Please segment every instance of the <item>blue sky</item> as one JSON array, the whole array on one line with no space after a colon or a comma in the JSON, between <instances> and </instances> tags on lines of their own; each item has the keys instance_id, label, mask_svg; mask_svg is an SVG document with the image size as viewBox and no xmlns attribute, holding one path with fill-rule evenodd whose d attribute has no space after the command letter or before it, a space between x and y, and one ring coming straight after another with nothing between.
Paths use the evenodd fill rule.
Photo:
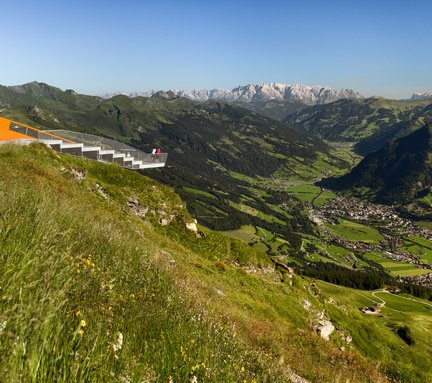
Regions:
<instances>
[{"instance_id":1,"label":"blue sky","mask_svg":"<svg viewBox=\"0 0 432 383\"><path fill-rule=\"evenodd\" d=\"M14 85L36 80L65 89L70 88L82 93L93 94L115 91L137 91L153 89L186 88L230 88L249 83L279 82L354 88L367 96L376 95L398 98L409 97L413 91L432 90L432 25L430 21L432 2L420 0L413 2L393 0L360 1L304 0L294 1L260 0L202 1L188 0L165 1L129 0L118 1L100 0L52 1L48 0L30 1L2 1L0 30L2 53L0 65L0 85Z\"/></svg>"}]
</instances>

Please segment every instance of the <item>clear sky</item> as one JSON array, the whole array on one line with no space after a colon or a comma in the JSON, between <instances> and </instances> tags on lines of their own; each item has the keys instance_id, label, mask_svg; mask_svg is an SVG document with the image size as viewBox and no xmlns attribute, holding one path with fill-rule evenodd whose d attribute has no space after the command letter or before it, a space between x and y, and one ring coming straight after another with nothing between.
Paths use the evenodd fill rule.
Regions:
<instances>
[{"instance_id":1,"label":"clear sky","mask_svg":"<svg viewBox=\"0 0 432 383\"><path fill-rule=\"evenodd\" d=\"M406 1L392 0L284 0L221 0L215 1L199 0L117 0L55 0L9 1L1 0L0 40L1 44L0 85L16 85L36 80L65 89L70 88L82 93L95 94L117 91L140 91L153 89L230 88L250 83L277 82L352 88L367 96L376 95L398 98L408 97L415 91L432 91L432 2L427 0Z\"/></svg>"}]
</instances>

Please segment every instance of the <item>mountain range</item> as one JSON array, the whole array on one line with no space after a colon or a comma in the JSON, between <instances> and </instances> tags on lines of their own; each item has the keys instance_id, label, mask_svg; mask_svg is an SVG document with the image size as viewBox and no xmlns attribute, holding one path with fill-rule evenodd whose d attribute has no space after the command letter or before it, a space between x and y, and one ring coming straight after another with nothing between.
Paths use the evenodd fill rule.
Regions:
<instances>
[{"instance_id":1,"label":"mountain range","mask_svg":"<svg viewBox=\"0 0 432 383\"><path fill-rule=\"evenodd\" d=\"M432 92L430 91L426 92L418 92L413 94L411 98L411 100L416 101L414 100L418 100L431 99L432 97Z\"/></svg>"},{"instance_id":2,"label":"mountain range","mask_svg":"<svg viewBox=\"0 0 432 383\"><path fill-rule=\"evenodd\" d=\"M324 86L309 86L301 84L268 83L266 84L250 84L236 87L231 90L218 89L206 90L199 90L195 89L187 90L170 90L166 92L162 92L168 97L184 97L194 101L204 102L210 100L219 100L227 102L240 102L244 103L257 102L262 102L271 100L286 101L298 101L307 105L326 104L341 99L360 99L363 97L358 93L351 89L334 89ZM135 97L140 96L149 97L161 91L149 91L145 92L137 92L126 94L129 97ZM105 94L103 98L109 98L117 94Z\"/></svg>"}]
</instances>

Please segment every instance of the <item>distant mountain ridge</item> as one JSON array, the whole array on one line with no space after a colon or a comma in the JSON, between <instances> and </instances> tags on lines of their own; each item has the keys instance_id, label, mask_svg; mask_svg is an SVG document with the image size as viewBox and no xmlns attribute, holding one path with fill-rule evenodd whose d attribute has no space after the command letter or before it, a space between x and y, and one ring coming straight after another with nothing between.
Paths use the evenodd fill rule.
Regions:
<instances>
[{"instance_id":1,"label":"distant mountain ridge","mask_svg":"<svg viewBox=\"0 0 432 383\"><path fill-rule=\"evenodd\" d=\"M310 106L288 116L282 121L319 136L327 140L335 142L343 141L352 142L357 153L364 155L378 150L385 145L392 139L406 135L421 127L426 123L432 123L432 100L427 99L414 101L408 100L390 100L379 97L372 97L367 99L355 100L339 100L331 104Z\"/></svg>"},{"instance_id":2,"label":"distant mountain ridge","mask_svg":"<svg viewBox=\"0 0 432 383\"><path fill-rule=\"evenodd\" d=\"M388 203L410 203L420 193L428 193L432 184L432 125L426 125L408 135L392 141L384 147L377 151L368 155L355 167L347 174L338 178L331 178L320 181L322 186L338 190L356 190L363 194L366 190L368 194L372 194L377 201Z\"/></svg>"},{"instance_id":3,"label":"distant mountain ridge","mask_svg":"<svg viewBox=\"0 0 432 383\"><path fill-rule=\"evenodd\" d=\"M419 100L432 99L432 91L427 91L429 92L418 92L414 93L411 97L411 100L415 101Z\"/></svg>"},{"instance_id":4,"label":"distant mountain ridge","mask_svg":"<svg viewBox=\"0 0 432 383\"><path fill-rule=\"evenodd\" d=\"M164 92L154 90L150 91L125 94L129 97L135 97L139 96L150 97L156 94L166 93L178 97L184 97L196 101L203 102L211 100L216 100L228 102L241 102L245 103L258 102L263 102L271 100L286 101L298 101L308 105L319 105L333 102L340 99L363 99L361 94L351 89L335 89L325 86L309 86L301 84L268 83L266 84L250 84L237 87L231 90L218 89L204 90L190 89L192 90L177 90L175 89ZM105 94L103 98L110 98L113 96L125 93L115 93L111 94Z\"/></svg>"}]
</instances>

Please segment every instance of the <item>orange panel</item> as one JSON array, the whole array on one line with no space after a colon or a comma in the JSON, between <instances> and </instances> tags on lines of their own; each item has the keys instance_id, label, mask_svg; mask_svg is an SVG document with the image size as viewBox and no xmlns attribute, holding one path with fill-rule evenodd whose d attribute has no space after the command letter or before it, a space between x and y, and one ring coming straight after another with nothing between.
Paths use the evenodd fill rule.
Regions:
<instances>
[{"instance_id":1,"label":"orange panel","mask_svg":"<svg viewBox=\"0 0 432 383\"><path fill-rule=\"evenodd\" d=\"M29 139L36 140L35 138L16 132L10 130L10 124L12 123L31 130L36 132L40 132L46 135L56 139L62 140L69 143L75 143L75 142L61 137L30 126L4 118L0 117L0 141L10 140L23 139Z\"/></svg>"},{"instance_id":2,"label":"orange panel","mask_svg":"<svg viewBox=\"0 0 432 383\"><path fill-rule=\"evenodd\" d=\"M0 141L12 140L23 139L35 139L33 138L20 133L9 130L10 123L11 121L7 119L3 118L0 117Z\"/></svg>"}]
</instances>

